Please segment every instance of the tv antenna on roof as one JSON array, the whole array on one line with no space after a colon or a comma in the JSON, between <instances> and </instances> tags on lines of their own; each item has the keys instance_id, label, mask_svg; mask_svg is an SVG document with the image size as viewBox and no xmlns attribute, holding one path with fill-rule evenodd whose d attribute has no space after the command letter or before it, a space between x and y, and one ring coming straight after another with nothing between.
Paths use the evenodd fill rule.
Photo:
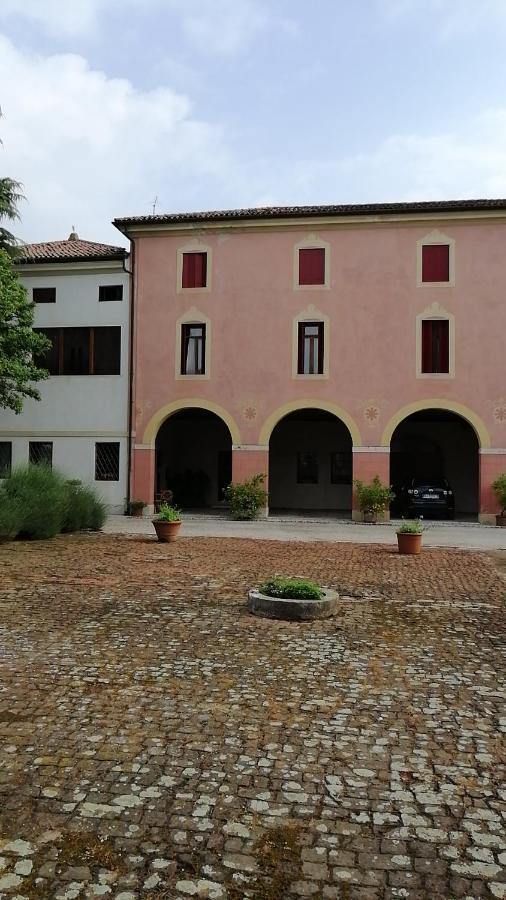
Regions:
<instances>
[{"instance_id":1,"label":"tv antenna on roof","mask_svg":"<svg viewBox=\"0 0 506 900\"><path fill-rule=\"evenodd\" d=\"M152 214L155 215L156 207L156 206L158 202L158 196L156 195L152 202Z\"/></svg>"}]
</instances>

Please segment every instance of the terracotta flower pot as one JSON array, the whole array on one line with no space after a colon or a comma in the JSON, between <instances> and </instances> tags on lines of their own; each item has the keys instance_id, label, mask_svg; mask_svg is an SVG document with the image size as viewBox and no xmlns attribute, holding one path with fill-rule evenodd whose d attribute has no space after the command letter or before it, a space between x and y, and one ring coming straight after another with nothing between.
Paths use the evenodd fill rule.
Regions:
<instances>
[{"instance_id":1,"label":"terracotta flower pot","mask_svg":"<svg viewBox=\"0 0 506 900\"><path fill-rule=\"evenodd\" d=\"M130 516L132 517L136 517L141 518L143 515L143 507L132 506L131 508L130 506Z\"/></svg>"},{"instance_id":2,"label":"terracotta flower pot","mask_svg":"<svg viewBox=\"0 0 506 900\"><path fill-rule=\"evenodd\" d=\"M370 511L364 511L363 515L363 519L364 523L375 524L377 523L377 513Z\"/></svg>"},{"instance_id":3,"label":"terracotta flower pot","mask_svg":"<svg viewBox=\"0 0 506 900\"><path fill-rule=\"evenodd\" d=\"M422 533L401 533L397 532L398 546L398 553L406 555L417 555L421 553Z\"/></svg>"},{"instance_id":4,"label":"terracotta flower pot","mask_svg":"<svg viewBox=\"0 0 506 900\"><path fill-rule=\"evenodd\" d=\"M181 525L181 521L175 521L171 522L154 519L153 523L157 536L159 542L173 542L177 539Z\"/></svg>"},{"instance_id":5,"label":"terracotta flower pot","mask_svg":"<svg viewBox=\"0 0 506 900\"><path fill-rule=\"evenodd\" d=\"M506 515L500 514L496 516L496 526L502 527L506 527Z\"/></svg>"}]
</instances>

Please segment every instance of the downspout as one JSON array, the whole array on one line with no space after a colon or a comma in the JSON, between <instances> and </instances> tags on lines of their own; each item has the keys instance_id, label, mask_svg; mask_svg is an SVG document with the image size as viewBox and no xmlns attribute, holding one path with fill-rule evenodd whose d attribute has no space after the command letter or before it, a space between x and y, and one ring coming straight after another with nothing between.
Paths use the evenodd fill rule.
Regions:
<instances>
[{"instance_id":1,"label":"downspout","mask_svg":"<svg viewBox=\"0 0 506 900\"><path fill-rule=\"evenodd\" d=\"M129 298L130 302L129 317L129 357L128 361L129 367L128 401L127 448L127 495L126 500L128 513L130 507L131 495L131 486L132 474L131 469L133 452L132 443L133 407L133 350L134 344L133 340L134 336L134 289L135 281L134 277L135 267L135 242L130 238L130 248L131 270L127 269L125 265L125 259L123 259L123 270L130 275L130 287Z\"/></svg>"}]
</instances>

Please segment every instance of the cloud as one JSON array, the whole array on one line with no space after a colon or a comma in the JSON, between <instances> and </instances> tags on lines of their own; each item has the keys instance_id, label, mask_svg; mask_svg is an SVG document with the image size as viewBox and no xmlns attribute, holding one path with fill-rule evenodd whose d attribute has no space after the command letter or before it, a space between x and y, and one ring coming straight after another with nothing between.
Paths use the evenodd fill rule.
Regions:
<instances>
[{"instance_id":1,"label":"cloud","mask_svg":"<svg viewBox=\"0 0 506 900\"><path fill-rule=\"evenodd\" d=\"M0 157L1 171L23 182L28 202L22 209L24 237L31 240L57 238L73 224L88 238L120 237L107 225L112 217L134 211L147 213L152 196L163 193L162 202L171 209L181 203L182 191L189 199L201 183L220 181L226 175L230 162L221 129L194 117L189 99L167 87L140 91L125 79L108 78L103 72L93 70L81 56L66 54L43 57L20 52L5 38L0 35L0 82L3 86L2 101L4 116L0 125L3 141Z\"/></svg>"},{"instance_id":2,"label":"cloud","mask_svg":"<svg viewBox=\"0 0 506 900\"><path fill-rule=\"evenodd\" d=\"M458 35L473 34L482 27L489 29L493 27L506 28L506 3L502 0L377 0L380 11L386 11L391 18L399 20L421 16L426 24L433 22L435 36L440 39L449 39Z\"/></svg>"},{"instance_id":3,"label":"cloud","mask_svg":"<svg viewBox=\"0 0 506 900\"><path fill-rule=\"evenodd\" d=\"M295 22L276 14L269 5L261 0L143 0L142 15L145 19L151 13L156 14L158 27L162 19L164 27L173 28L168 21L171 15L189 43L206 53L235 54L244 46L252 42L261 30L268 28L278 28L293 35L297 29ZM99 32L101 19L108 13L119 11L123 15L133 16L139 9L138 0L0 0L0 22L9 22L18 19L31 23L52 37L62 38L79 37L91 38Z\"/></svg>"}]
</instances>

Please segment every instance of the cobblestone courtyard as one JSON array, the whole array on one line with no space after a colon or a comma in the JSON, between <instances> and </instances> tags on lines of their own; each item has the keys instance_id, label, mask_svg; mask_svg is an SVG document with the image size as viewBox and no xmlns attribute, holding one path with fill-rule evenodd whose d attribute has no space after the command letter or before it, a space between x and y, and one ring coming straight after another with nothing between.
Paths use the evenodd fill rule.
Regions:
<instances>
[{"instance_id":1,"label":"cobblestone courtyard","mask_svg":"<svg viewBox=\"0 0 506 900\"><path fill-rule=\"evenodd\" d=\"M19 543L0 546L0 897L139 900L331 898L506 898L506 847L504 603L506 585L500 559L462 551L426 550L420 558L399 557L392 547L189 538L165 547L146 537L74 536L43 543ZM246 588L272 573L305 575L341 591L343 605L337 618L310 624L274 622L250 617L245 608Z\"/></svg>"}]
</instances>

